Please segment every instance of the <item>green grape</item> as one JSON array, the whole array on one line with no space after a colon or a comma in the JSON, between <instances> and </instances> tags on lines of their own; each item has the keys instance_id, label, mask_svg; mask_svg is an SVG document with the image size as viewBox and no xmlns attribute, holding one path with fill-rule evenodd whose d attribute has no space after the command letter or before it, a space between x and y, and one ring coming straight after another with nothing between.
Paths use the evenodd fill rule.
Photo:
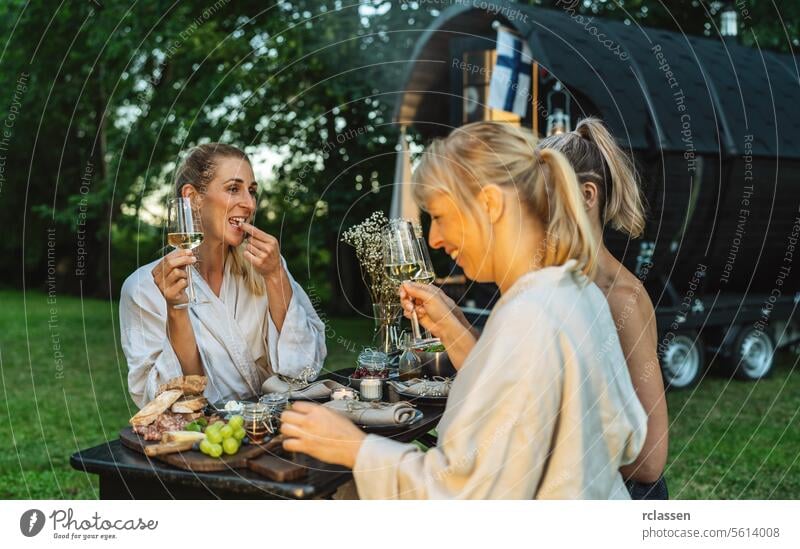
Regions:
<instances>
[{"instance_id":1,"label":"green grape","mask_svg":"<svg viewBox=\"0 0 800 549\"><path fill-rule=\"evenodd\" d=\"M236 440L240 441L245 438L246 434L246 432L244 428L243 427L239 427L235 429L234 430L233 436Z\"/></svg>"},{"instance_id":2,"label":"green grape","mask_svg":"<svg viewBox=\"0 0 800 549\"><path fill-rule=\"evenodd\" d=\"M244 422L243 417L239 415L235 415L231 417L230 417L228 421L228 425L232 427L234 430L238 427L242 427Z\"/></svg>"},{"instance_id":3,"label":"green grape","mask_svg":"<svg viewBox=\"0 0 800 549\"><path fill-rule=\"evenodd\" d=\"M225 453L229 455L235 454L239 449L240 443L234 438L227 438L222 442L222 447Z\"/></svg>"},{"instance_id":4,"label":"green grape","mask_svg":"<svg viewBox=\"0 0 800 549\"><path fill-rule=\"evenodd\" d=\"M220 444L224 438L219 429L210 429L206 431L206 438L213 444Z\"/></svg>"},{"instance_id":5,"label":"green grape","mask_svg":"<svg viewBox=\"0 0 800 549\"><path fill-rule=\"evenodd\" d=\"M212 444L209 450L209 454L208 454L210 457L217 458L221 456L223 451L223 448L221 444L215 443L216 444Z\"/></svg>"},{"instance_id":6,"label":"green grape","mask_svg":"<svg viewBox=\"0 0 800 549\"><path fill-rule=\"evenodd\" d=\"M207 439L209 438L205 438L200 442L199 447L201 452L205 454L210 454L210 449L212 445L212 443Z\"/></svg>"},{"instance_id":7,"label":"green grape","mask_svg":"<svg viewBox=\"0 0 800 549\"><path fill-rule=\"evenodd\" d=\"M232 437L233 435L233 429L230 425L226 425L220 429L220 433L223 439L227 439Z\"/></svg>"}]
</instances>

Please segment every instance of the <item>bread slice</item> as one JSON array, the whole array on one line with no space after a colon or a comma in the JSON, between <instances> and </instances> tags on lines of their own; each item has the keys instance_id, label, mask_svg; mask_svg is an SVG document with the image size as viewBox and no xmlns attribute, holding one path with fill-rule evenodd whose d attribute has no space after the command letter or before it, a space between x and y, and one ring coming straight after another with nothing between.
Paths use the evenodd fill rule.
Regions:
<instances>
[{"instance_id":1,"label":"bread slice","mask_svg":"<svg viewBox=\"0 0 800 549\"><path fill-rule=\"evenodd\" d=\"M161 393L154 399L146 404L139 412L130 419L130 424L134 426L143 426L148 425L154 422L158 416L170 408L170 406L182 396L182 391L177 390L168 390Z\"/></svg>"},{"instance_id":2,"label":"bread slice","mask_svg":"<svg viewBox=\"0 0 800 549\"><path fill-rule=\"evenodd\" d=\"M190 396L178 400L172 404L171 411L174 413L193 413L201 410L206 406L208 402L206 398L202 396Z\"/></svg>"},{"instance_id":3,"label":"bread slice","mask_svg":"<svg viewBox=\"0 0 800 549\"><path fill-rule=\"evenodd\" d=\"M161 394L162 392L176 389L182 391L183 394L187 396L194 395L202 395L207 385L207 380L206 376L194 375L175 377L159 387L157 394Z\"/></svg>"}]
</instances>

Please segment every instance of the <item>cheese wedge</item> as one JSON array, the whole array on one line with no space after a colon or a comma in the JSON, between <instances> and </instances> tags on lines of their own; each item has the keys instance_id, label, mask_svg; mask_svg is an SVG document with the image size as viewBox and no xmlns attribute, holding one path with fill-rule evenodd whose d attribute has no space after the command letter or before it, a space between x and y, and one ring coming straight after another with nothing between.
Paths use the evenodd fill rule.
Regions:
<instances>
[{"instance_id":1,"label":"cheese wedge","mask_svg":"<svg viewBox=\"0 0 800 549\"><path fill-rule=\"evenodd\" d=\"M168 431L162 434L162 442L201 442L205 437L204 433L191 431Z\"/></svg>"}]
</instances>

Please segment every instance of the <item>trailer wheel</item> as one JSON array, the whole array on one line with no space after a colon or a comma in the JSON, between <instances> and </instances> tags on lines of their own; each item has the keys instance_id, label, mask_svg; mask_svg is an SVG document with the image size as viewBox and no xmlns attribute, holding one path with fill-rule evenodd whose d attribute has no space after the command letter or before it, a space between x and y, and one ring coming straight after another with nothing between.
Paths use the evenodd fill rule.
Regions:
<instances>
[{"instance_id":1,"label":"trailer wheel","mask_svg":"<svg viewBox=\"0 0 800 549\"><path fill-rule=\"evenodd\" d=\"M730 360L731 371L735 378L750 381L761 379L769 375L772 370L774 362L775 345L771 336L763 330L758 330L751 326L741 327L736 336L731 349Z\"/></svg>"},{"instance_id":2,"label":"trailer wheel","mask_svg":"<svg viewBox=\"0 0 800 549\"><path fill-rule=\"evenodd\" d=\"M698 382L704 366L704 351L702 343L696 332L682 332L676 334L662 350L661 355L661 366L665 384L669 389L684 389L692 386Z\"/></svg>"}]
</instances>

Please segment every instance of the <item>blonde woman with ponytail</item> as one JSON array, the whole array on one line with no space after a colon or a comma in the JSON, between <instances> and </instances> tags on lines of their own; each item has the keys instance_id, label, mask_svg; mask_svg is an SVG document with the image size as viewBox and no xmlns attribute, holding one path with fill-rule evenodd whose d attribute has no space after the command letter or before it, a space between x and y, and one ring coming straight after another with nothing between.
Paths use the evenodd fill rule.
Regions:
<instances>
[{"instance_id":1,"label":"blonde woman with ponytail","mask_svg":"<svg viewBox=\"0 0 800 549\"><path fill-rule=\"evenodd\" d=\"M668 417L663 383L657 353L657 331L653 305L640 280L617 260L602 242L604 226L608 225L632 238L639 237L644 229L644 209L635 170L630 158L621 149L601 121L596 118L588 118L579 122L574 131L549 137L539 142L539 148L557 150L566 156L576 173L594 239L599 243L593 279L606 296L637 395L648 414L648 431L644 447L636 461L621 469L633 499L667 499L666 481L662 477L668 453Z\"/></svg>"},{"instance_id":2,"label":"blonde woman with ponytail","mask_svg":"<svg viewBox=\"0 0 800 549\"><path fill-rule=\"evenodd\" d=\"M277 239L253 226L257 186L249 158L239 149L219 142L199 146L190 151L177 171L174 195L192 200L200 213L204 235L202 244L194 250L176 250L134 272L123 284L120 302L121 343L129 366L129 390L135 403L141 407L155 397L160 385L177 376L194 374L207 376L206 397L211 401L245 398L260 394L261 385L274 373L290 377L317 376L326 354L324 327L305 292L292 278L281 255ZM192 281L201 303L190 308L180 308L187 301L188 269L193 271Z\"/></svg>"},{"instance_id":3,"label":"blonde woman with ponytail","mask_svg":"<svg viewBox=\"0 0 800 549\"><path fill-rule=\"evenodd\" d=\"M404 284L402 299L406 309L416 307L421 324L442 339L458 372L452 385L444 415L438 426L438 445L424 452L414 446L374 435L364 435L355 425L323 407L299 403L283 414L284 448L352 468L358 493L363 498L591 498L628 498L618 467L635 459L645 438L646 416L634 393L605 297L589 279L593 273L597 247L572 168L561 154L551 150L535 151L535 139L527 131L504 123L482 122L460 127L428 148L414 175L413 189L417 202L432 215L429 243L452 255L470 279L497 283L502 295L477 342L448 301L426 286Z\"/></svg>"}]
</instances>

